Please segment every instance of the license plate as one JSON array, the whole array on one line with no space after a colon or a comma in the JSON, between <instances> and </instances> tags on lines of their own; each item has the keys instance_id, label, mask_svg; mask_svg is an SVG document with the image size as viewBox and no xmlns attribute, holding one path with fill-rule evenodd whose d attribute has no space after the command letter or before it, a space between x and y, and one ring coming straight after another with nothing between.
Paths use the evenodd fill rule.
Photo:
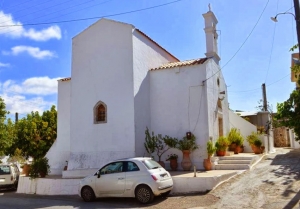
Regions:
<instances>
[{"instance_id":1,"label":"license plate","mask_svg":"<svg viewBox=\"0 0 300 209\"><path fill-rule=\"evenodd\" d=\"M5 179L0 179L0 182L5 182Z\"/></svg>"}]
</instances>

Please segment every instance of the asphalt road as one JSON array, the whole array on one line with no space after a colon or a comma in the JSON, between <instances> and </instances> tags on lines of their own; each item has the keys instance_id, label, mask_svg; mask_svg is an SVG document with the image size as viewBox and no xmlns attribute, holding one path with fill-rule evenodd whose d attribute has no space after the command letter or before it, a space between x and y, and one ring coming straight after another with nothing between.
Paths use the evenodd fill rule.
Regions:
<instances>
[{"instance_id":1,"label":"asphalt road","mask_svg":"<svg viewBox=\"0 0 300 209\"><path fill-rule=\"evenodd\" d=\"M148 205L139 204L134 198L104 198L98 199L94 202L90 203L86 203L78 195L66 196L49 196L18 194L14 192L0 190L0 209L77 209L132 208L163 209L239 209L243 208L248 209L292 209L299 208L300 192L300 150L281 149L277 149L277 153L268 155L250 171L247 171L227 181L214 190L206 194L196 194L184 196L171 196L167 198L156 198L152 204Z\"/></svg>"}]
</instances>

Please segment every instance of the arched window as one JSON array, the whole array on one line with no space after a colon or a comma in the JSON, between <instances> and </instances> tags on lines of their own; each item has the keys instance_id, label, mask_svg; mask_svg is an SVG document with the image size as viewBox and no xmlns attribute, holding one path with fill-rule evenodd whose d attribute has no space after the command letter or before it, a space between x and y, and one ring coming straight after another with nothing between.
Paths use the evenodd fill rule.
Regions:
<instances>
[{"instance_id":1,"label":"arched window","mask_svg":"<svg viewBox=\"0 0 300 209\"><path fill-rule=\"evenodd\" d=\"M94 124L102 123L106 123L107 121L107 108L106 104L101 101L99 101L94 107Z\"/></svg>"}]
</instances>

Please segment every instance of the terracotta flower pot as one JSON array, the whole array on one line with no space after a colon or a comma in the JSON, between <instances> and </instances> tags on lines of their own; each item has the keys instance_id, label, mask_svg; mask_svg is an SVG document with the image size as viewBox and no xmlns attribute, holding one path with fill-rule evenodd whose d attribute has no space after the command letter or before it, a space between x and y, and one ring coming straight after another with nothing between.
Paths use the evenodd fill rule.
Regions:
<instances>
[{"instance_id":1,"label":"terracotta flower pot","mask_svg":"<svg viewBox=\"0 0 300 209\"><path fill-rule=\"evenodd\" d=\"M177 171L178 165L177 159L170 159L170 166L173 171Z\"/></svg>"},{"instance_id":2,"label":"terracotta flower pot","mask_svg":"<svg viewBox=\"0 0 300 209\"><path fill-rule=\"evenodd\" d=\"M229 151L235 151L236 145L236 143L231 143L231 145L229 147Z\"/></svg>"},{"instance_id":3,"label":"terracotta flower pot","mask_svg":"<svg viewBox=\"0 0 300 209\"><path fill-rule=\"evenodd\" d=\"M226 154L226 150L220 150L216 151L217 156L225 156Z\"/></svg>"},{"instance_id":4,"label":"terracotta flower pot","mask_svg":"<svg viewBox=\"0 0 300 209\"><path fill-rule=\"evenodd\" d=\"M239 154L241 151L241 146L240 145L236 145L234 152L234 154Z\"/></svg>"},{"instance_id":5,"label":"terracotta flower pot","mask_svg":"<svg viewBox=\"0 0 300 209\"><path fill-rule=\"evenodd\" d=\"M211 170L212 166L211 160L209 159L204 159L203 161L203 165L206 171L207 171Z\"/></svg>"},{"instance_id":6,"label":"terracotta flower pot","mask_svg":"<svg viewBox=\"0 0 300 209\"><path fill-rule=\"evenodd\" d=\"M265 147L266 146L261 146L260 149L261 149L261 153L264 153Z\"/></svg>"},{"instance_id":7,"label":"terracotta flower pot","mask_svg":"<svg viewBox=\"0 0 300 209\"><path fill-rule=\"evenodd\" d=\"M22 173L26 175L24 176L29 176L30 168L31 168L29 164L25 164L23 167Z\"/></svg>"},{"instance_id":8,"label":"terracotta flower pot","mask_svg":"<svg viewBox=\"0 0 300 209\"><path fill-rule=\"evenodd\" d=\"M192 166L192 164L190 158L190 151L188 150L184 150L182 151L183 153L183 158L181 164L182 167L184 171L190 171L190 170Z\"/></svg>"},{"instance_id":9,"label":"terracotta flower pot","mask_svg":"<svg viewBox=\"0 0 300 209\"><path fill-rule=\"evenodd\" d=\"M44 178L46 175L46 173L42 172L39 173L41 178Z\"/></svg>"}]
</instances>

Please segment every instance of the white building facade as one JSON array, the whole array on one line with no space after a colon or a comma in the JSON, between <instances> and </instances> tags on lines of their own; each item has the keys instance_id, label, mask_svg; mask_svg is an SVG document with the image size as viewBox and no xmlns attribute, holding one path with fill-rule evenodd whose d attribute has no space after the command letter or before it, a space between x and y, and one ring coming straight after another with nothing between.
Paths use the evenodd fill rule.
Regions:
<instances>
[{"instance_id":1,"label":"white building facade","mask_svg":"<svg viewBox=\"0 0 300 209\"><path fill-rule=\"evenodd\" d=\"M71 78L59 80L58 89L58 138L47 154L51 169L51 175L61 174L65 177L76 177L88 175L109 161L126 157L141 156L146 155L144 146L146 126L157 134L167 135L181 139L189 130L195 135L200 148L191 155L193 163L199 169L203 168L202 163L206 155L206 143L210 138L214 140L220 135L225 135L229 130L228 102L226 85L218 63L220 59L218 55L216 27L217 21L213 13L210 11L203 15L205 19L206 47L207 45L206 57L187 61L180 61L175 57L142 32L131 25L105 19L100 20L72 39L72 65ZM62 170L68 160L68 168L66 172ZM172 150L172 154L178 152L181 161L181 153L177 150ZM162 161L167 156L168 152L163 156Z\"/></svg>"}]
</instances>

